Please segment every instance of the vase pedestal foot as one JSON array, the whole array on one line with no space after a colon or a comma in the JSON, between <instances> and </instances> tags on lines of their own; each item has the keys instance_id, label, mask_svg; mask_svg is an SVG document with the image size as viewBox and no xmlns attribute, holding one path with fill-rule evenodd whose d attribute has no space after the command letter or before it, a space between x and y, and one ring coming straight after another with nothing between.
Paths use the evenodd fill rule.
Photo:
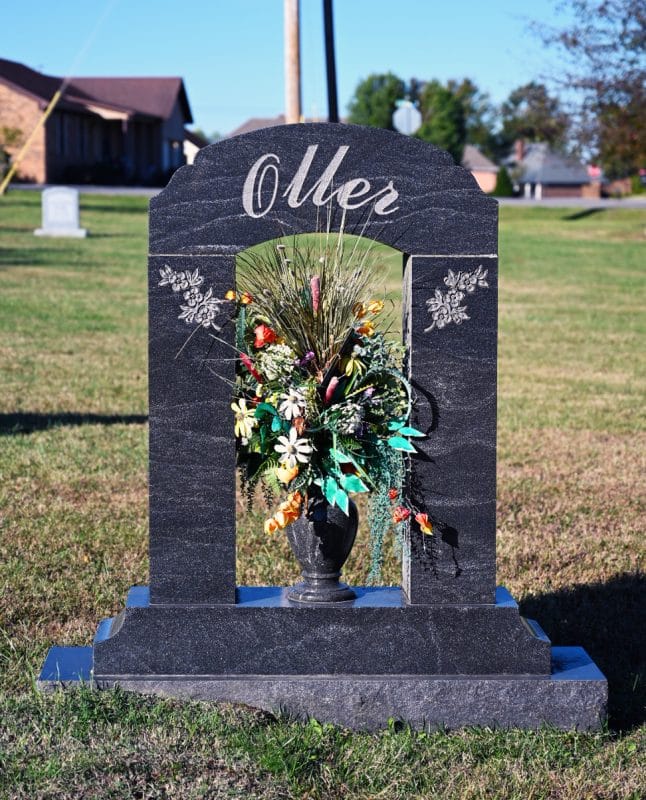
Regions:
<instances>
[{"instance_id":1,"label":"vase pedestal foot","mask_svg":"<svg viewBox=\"0 0 646 800\"><path fill-rule=\"evenodd\" d=\"M287 597L292 602L310 605L316 605L329 603L348 602L355 600L357 596L354 590L347 585L338 581L338 579L327 579L314 580L310 579L296 584L288 590Z\"/></svg>"}]
</instances>

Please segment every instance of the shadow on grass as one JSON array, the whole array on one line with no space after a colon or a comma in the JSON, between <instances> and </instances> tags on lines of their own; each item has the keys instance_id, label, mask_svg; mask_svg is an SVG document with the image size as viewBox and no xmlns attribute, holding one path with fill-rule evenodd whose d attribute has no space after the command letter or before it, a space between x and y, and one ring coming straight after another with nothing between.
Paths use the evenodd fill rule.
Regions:
<instances>
[{"instance_id":1,"label":"shadow on grass","mask_svg":"<svg viewBox=\"0 0 646 800\"><path fill-rule=\"evenodd\" d=\"M646 575L639 573L625 573L602 583L587 584L542 595L528 595L521 604L521 613L539 621L555 645L582 645L608 679L609 693L609 724L612 729L622 731L631 729L646 721L646 644L643 613L646 606Z\"/></svg>"},{"instance_id":2,"label":"shadow on grass","mask_svg":"<svg viewBox=\"0 0 646 800\"><path fill-rule=\"evenodd\" d=\"M589 217L596 214L605 212L606 209L598 207L594 208L584 209L574 212L561 218L565 221L575 221Z\"/></svg>"},{"instance_id":3,"label":"shadow on grass","mask_svg":"<svg viewBox=\"0 0 646 800\"><path fill-rule=\"evenodd\" d=\"M0 435L28 434L57 427L70 426L93 425L133 424L142 424L148 421L148 415L111 415L68 413L46 414L42 413L13 413L11 414L0 414Z\"/></svg>"}]
</instances>

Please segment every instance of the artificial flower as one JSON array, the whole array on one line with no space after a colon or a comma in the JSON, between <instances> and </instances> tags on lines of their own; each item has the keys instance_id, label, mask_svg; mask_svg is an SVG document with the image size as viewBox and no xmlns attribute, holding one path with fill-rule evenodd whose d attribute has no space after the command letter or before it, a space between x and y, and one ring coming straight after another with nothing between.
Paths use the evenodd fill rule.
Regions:
<instances>
[{"instance_id":1,"label":"artificial flower","mask_svg":"<svg viewBox=\"0 0 646 800\"><path fill-rule=\"evenodd\" d=\"M312 302L312 308L315 315L318 312L320 303L320 280L319 276L313 276L310 281L310 286Z\"/></svg>"},{"instance_id":2,"label":"artificial flower","mask_svg":"<svg viewBox=\"0 0 646 800\"><path fill-rule=\"evenodd\" d=\"M370 314L375 315L379 314L383 310L384 306L384 301L378 300L371 300L367 305L366 309Z\"/></svg>"},{"instance_id":3,"label":"artificial flower","mask_svg":"<svg viewBox=\"0 0 646 800\"><path fill-rule=\"evenodd\" d=\"M295 427L290 427L289 436L278 436L278 443L274 447L275 451L281 454L279 461L291 468L296 466L297 462L304 463L308 463L313 452L312 448L307 439L298 439L298 432Z\"/></svg>"},{"instance_id":4,"label":"artificial flower","mask_svg":"<svg viewBox=\"0 0 646 800\"><path fill-rule=\"evenodd\" d=\"M255 339L254 346L259 349L269 344L276 342L278 337L275 331L263 323L254 328Z\"/></svg>"},{"instance_id":5,"label":"artificial flower","mask_svg":"<svg viewBox=\"0 0 646 800\"><path fill-rule=\"evenodd\" d=\"M252 361L248 355L244 353L240 353L239 357L241 361L247 370L255 379L258 383L262 383L262 378L259 372L255 368Z\"/></svg>"},{"instance_id":6,"label":"artificial flower","mask_svg":"<svg viewBox=\"0 0 646 800\"><path fill-rule=\"evenodd\" d=\"M329 405L331 402L335 391L338 385L339 381L339 377L333 376L330 380L326 389L325 395L324 399L325 405Z\"/></svg>"},{"instance_id":7,"label":"artificial flower","mask_svg":"<svg viewBox=\"0 0 646 800\"><path fill-rule=\"evenodd\" d=\"M271 518L264 521L264 532L267 534L272 534L279 530L279 525L275 518Z\"/></svg>"},{"instance_id":8,"label":"artificial flower","mask_svg":"<svg viewBox=\"0 0 646 800\"><path fill-rule=\"evenodd\" d=\"M357 332L363 336L372 337L375 332L375 327L373 322L367 320L362 323L360 327L357 328Z\"/></svg>"},{"instance_id":9,"label":"artificial flower","mask_svg":"<svg viewBox=\"0 0 646 800\"><path fill-rule=\"evenodd\" d=\"M294 522L298 518L299 514L294 512L290 510L278 510L274 516L274 519L278 525L280 529L284 529L288 525Z\"/></svg>"},{"instance_id":10,"label":"artificial flower","mask_svg":"<svg viewBox=\"0 0 646 800\"><path fill-rule=\"evenodd\" d=\"M294 426L301 437L305 429L305 421L304 417L300 416L295 418L292 422L293 428Z\"/></svg>"},{"instance_id":11,"label":"artificial flower","mask_svg":"<svg viewBox=\"0 0 646 800\"><path fill-rule=\"evenodd\" d=\"M279 467L275 467L275 474L278 479L282 483L286 485L290 483L299 473L299 468L296 464L293 468L285 467L287 466Z\"/></svg>"},{"instance_id":12,"label":"artificial flower","mask_svg":"<svg viewBox=\"0 0 646 800\"><path fill-rule=\"evenodd\" d=\"M228 290L225 295L225 299L229 301L233 301L236 300L236 292L233 290Z\"/></svg>"},{"instance_id":13,"label":"artificial flower","mask_svg":"<svg viewBox=\"0 0 646 800\"><path fill-rule=\"evenodd\" d=\"M290 388L286 393L280 395L281 402L278 408L279 412L283 415L285 419L289 421L303 415L305 408L305 399L302 393L298 390L294 388Z\"/></svg>"},{"instance_id":14,"label":"artificial flower","mask_svg":"<svg viewBox=\"0 0 646 800\"><path fill-rule=\"evenodd\" d=\"M366 367L364 363L358 359L354 353L350 356L342 361L341 367L347 376L350 377L355 373L359 376L365 373Z\"/></svg>"},{"instance_id":15,"label":"artificial flower","mask_svg":"<svg viewBox=\"0 0 646 800\"><path fill-rule=\"evenodd\" d=\"M282 384L287 380L294 370L295 353L288 345L279 343L266 346L258 356L258 362L262 373L269 381L280 380Z\"/></svg>"},{"instance_id":16,"label":"artificial flower","mask_svg":"<svg viewBox=\"0 0 646 800\"><path fill-rule=\"evenodd\" d=\"M362 302L358 302L353 305L352 311L357 319L362 319L366 315L367 311L365 306Z\"/></svg>"},{"instance_id":17,"label":"artificial flower","mask_svg":"<svg viewBox=\"0 0 646 800\"><path fill-rule=\"evenodd\" d=\"M253 430L257 423L254 410L247 408L246 401L243 397L236 403L232 403L231 407L235 415L234 429L235 435L240 437L244 440L248 439L251 435Z\"/></svg>"},{"instance_id":18,"label":"artificial flower","mask_svg":"<svg viewBox=\"0 0 646 800\"><path fill-rule=\"evenodd\" d=\"M415 515L415 519L419 525L422 532L428 535L432 535L433 531L433 527L431 522L430 522L426 513L418 513Z\"/></svg>"},{"instance_id":19,"label":"artificial flower","mask_svg":"<svg viewBox=\"0 0 646 800\"><path fill-rule=\"evenodd\" d=\"M403 522L409 518L411 513L409 509L405 507L400 505L395 508L393 512L393 521L397 524Z\"/></svg>"},{"instance_id":20,"label":"artificial flower","mask_svg":"<svg viewBox=\"0 0 646 800\"><path fill-rule=\"evenodd\" d=\"M388 491L388 496L391 501L392 501L396 500L399 494L399 491L395 488L390 488Z\"/></svg>"},{"instance_id":21,"label":"artificial flower","mask_svg":"<svg viewBox=\"0 0 646 800\"><path fill-rule=\"evenodd\" d=\"M253 297L247 292L243 292L240 298L240 302L244 305L248 305L252 303L253 301Z\"/></svg>"}]
</instances>

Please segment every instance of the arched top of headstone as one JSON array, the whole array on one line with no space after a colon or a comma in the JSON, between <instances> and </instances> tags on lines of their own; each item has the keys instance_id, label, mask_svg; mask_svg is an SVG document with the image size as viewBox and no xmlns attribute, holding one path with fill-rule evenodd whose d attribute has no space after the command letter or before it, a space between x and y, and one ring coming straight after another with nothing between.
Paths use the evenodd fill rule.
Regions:
<instances>
[{"instance_id":1,"label":"arched top of headstone","mask_svg":"<svg viewBox=\"0 0 646 800\"><path fill-rule=\"evenodd\" d=\"M286 235L324 230L328 213L334 230L344 223L346 232L366 236L410 254L480 255L497 252L497 202L483 193L469 172L455 165L449 154L433 145L386 130L358 126L310 123L267 128L210 145L199 152L194 164L177 170L167 187L151 203L150 226L150 254L231 255L250 246Z\"/></svg>"}]
</instances>

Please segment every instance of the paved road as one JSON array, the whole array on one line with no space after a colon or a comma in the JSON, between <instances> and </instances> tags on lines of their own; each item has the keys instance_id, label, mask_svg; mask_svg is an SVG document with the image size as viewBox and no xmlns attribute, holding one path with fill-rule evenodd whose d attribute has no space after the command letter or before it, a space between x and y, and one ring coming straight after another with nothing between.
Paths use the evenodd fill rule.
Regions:
<instances>
[{"instance_id":1,"label":"paved road","mask_svg":"<svg viewBox=\"0 0 646 800\"><path fill-rule=\"evenodd\" d=\"M519 207L549 207L582 208L589 209L620 208L641 209L646 211L646 194L621 199L609 198L550 198L539 200L528 200L524 198L497 198L500 204ZM139 196L152 197L160 193L161 188L75 185L71 185L71 188L77 188L81 194L93 194L117 196ZM46 186L35 184L14 184L11 189L24 189L36 191L42 191Z\"/></svg>"}]
</instances>

